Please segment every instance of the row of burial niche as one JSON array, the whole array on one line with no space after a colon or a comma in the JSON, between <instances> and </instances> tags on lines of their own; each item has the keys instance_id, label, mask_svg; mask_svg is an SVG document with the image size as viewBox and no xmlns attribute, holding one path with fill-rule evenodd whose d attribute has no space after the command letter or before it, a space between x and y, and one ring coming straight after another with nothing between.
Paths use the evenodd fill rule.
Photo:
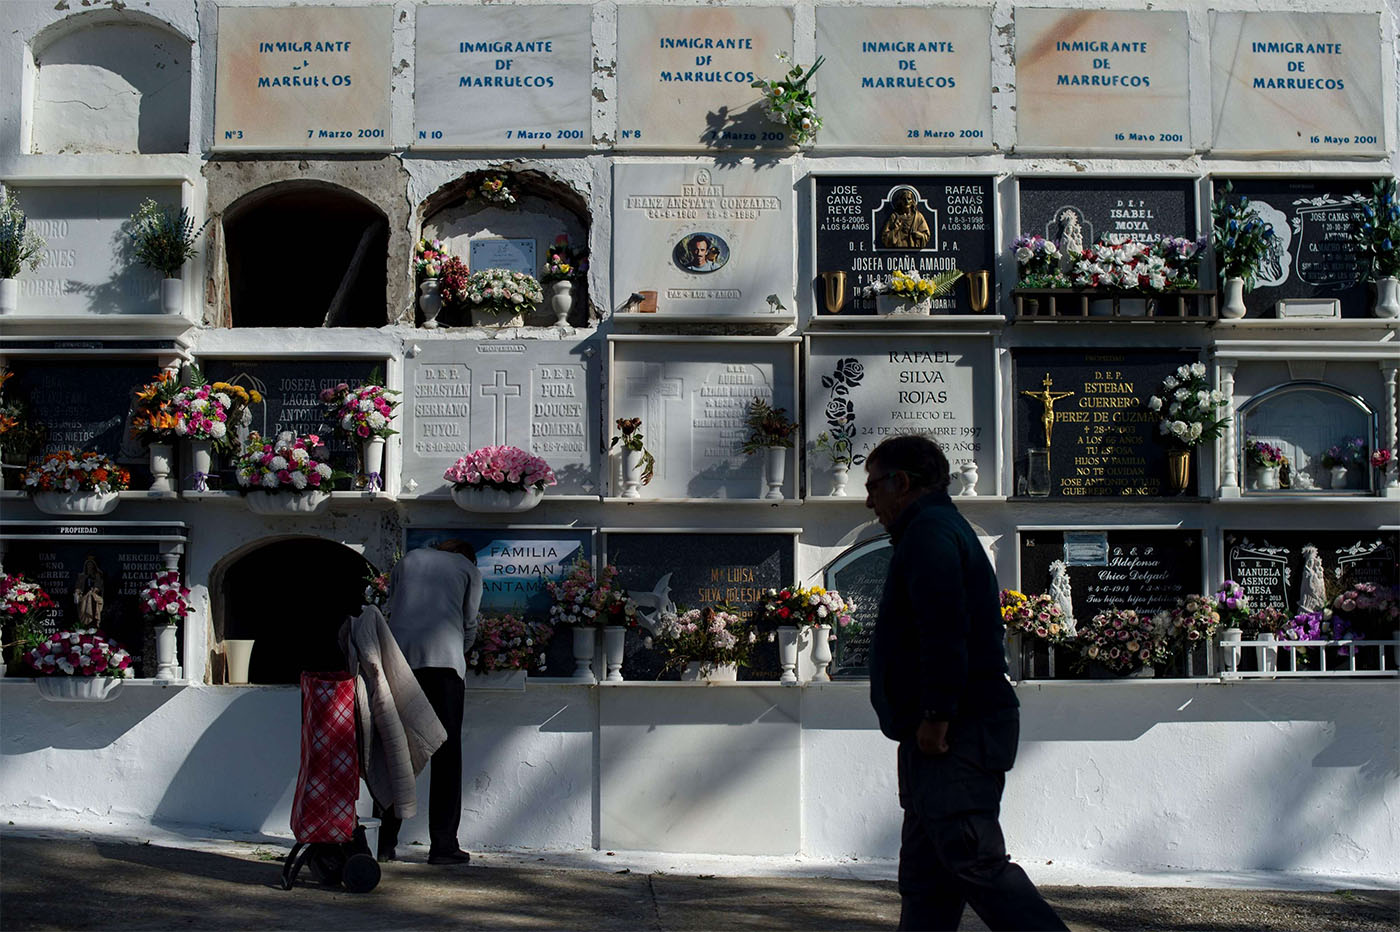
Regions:
<instances>
[{"instance_id":1,"label":"row of burial niche","mask_svg":"<svg viewBox=\"0 0 1400 932\"><path fill-rule=\"evenodd\" d=\"M1237 451L1240 480L1247 492L1316 492L1334 494L1369 494L1376 490L1377 471L1370 466L1370 454L1378 448L1376 413L1362 398L1342 388L1325 382L1304 380L1280 384L1262 392L1240 406L1238 413Z\"/></svg>"},{"instance_id":2,"label":"row of burial niche","mask_svg":"<svg viewBox=\"0 0 1400 932\"><path fill-rule=\"evenodd\" d=\"M346 618L360 614L367 576L377 572L364 557L340 543L318 538L289 538L262 544L242 554L211 578L215 611L215 628L220 640L253 639L248 682L263 684L297 684L303 671L344 670L346 662L336 637ZM223 680L216 662L215 683Z\"/></svg>"},{"instance_id":3,"label":"row of burial niche","mask_svg":"<svg viewBox=\"0 0 1400 932\"><path fill-rule=\"evenodd\" d=\"M524 325L554 325L556 318L550 302L551 282L544 280L551 255L560 255L570 269L566 280L572 283L572 305L566 321L573 326L587 325L591 318L586 276L591 218L586 199L568 185L539 171L498 168L466 174L431 194L420 206L422 240L441 241L445 254L460 263L456 274L498 269L527 274L542 282L544 301L524 316ZM448 274L440 260L438 270L443 302L439 311L422 299L423 284L432 274L415 268L415 284L421 292L416 311L416 324L455 327L472 325L471 304L455 296L448 284Z\"/></svg>"},{"instance_id":4,"label":"row of burial niche","mask_svg":"<svg viewBox=\"0 0 1400 932\"><path fill-rule=\"evenodd\" d=\"M184 153L189 147L192 42L159 19L114 5L115 9L80 13L50 25L31 42L34 70L30 152L37 154L62 153Z\"/></svg>"}]
</instances>

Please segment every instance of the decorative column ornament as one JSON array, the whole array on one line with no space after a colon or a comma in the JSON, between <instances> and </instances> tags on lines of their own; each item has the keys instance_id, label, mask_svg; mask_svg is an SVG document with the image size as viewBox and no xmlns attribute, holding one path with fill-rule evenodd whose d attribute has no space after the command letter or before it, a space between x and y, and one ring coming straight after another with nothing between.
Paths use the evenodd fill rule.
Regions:
<instances>
[{"instance_id":1,"label":"decorative column ornament","mask_svg":"<svg viewBox=\"0 0 1400 932\"><path fill-rule=\"evenodd\" d=\"M1395 455L1400 447L1400 423L1397 423L1397 409L1398 405L1397 392L1400 388L1397 384L1397 372L1400 372L1400 363L1392 359L1380 361L1380 367L1384 377L1386 398L1383 431L1383 437L1387 448ZM1400 464L1392 463L1385 473L1382 494L1388 497L1400 497Z\"/></svg>"},{"instance_id":2,"label":"decorative column ornament","mask_svg":"<svg viewBox=\"0 0 1400 932\"><path fill-rule=\"evenodd\" d=\"M1240 492L1238 484L1236 426L1237 413L1234 400L1234 376L1236 365L1235 360L1224 360L1217 358L1218 382L1219 391L1224 395L1228 403L1228 417L1218 446L1220 470L1219 493L1221 498L1232 498L1239 497Z\"/></svg>"}]
</instances>

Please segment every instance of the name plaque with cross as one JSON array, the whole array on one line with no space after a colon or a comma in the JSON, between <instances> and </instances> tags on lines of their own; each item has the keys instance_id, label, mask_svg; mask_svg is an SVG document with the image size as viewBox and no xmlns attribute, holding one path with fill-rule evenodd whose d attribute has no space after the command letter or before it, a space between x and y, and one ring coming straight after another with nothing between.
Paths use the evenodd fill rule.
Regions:
<instances>
[{"instance_id":1,"label":"name plaque with cross","mask_svg":"<svg viewBox=\"0 0 1400 932\"><path fill-rule=\"evenodd\" d=\"M406 360L403 413L403 465L401 495L445 497L451 490L442 473L462 456L487 445L512 445L543 458L555 472L559 483L546 491L551 495L597 495L596 474L600 439L596 413L599 403L599 349L592 339L575 343L548 341L478 341L429 344Z\"/></svg>"}]
</instances>

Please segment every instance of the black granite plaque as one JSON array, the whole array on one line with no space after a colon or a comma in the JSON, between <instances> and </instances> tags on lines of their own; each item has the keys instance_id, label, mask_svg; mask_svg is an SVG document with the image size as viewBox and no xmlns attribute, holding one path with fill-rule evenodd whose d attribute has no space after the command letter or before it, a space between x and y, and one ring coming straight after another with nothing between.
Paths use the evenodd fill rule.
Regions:
<instances>
[{"instance_id":1,"label":"black granite plaque","mask_svg":"<svg viewBox=\"0 0 1400 932\"><path fill-rule=\"evenodd\" d=\"M1300 601L1305 583L1305 547L1313 545L1322 564L1326 591L1332 592L1356 583L1367 582L1384 587L1400 585L1400 533L1393 531L1314 531L1291 529L1287 530L1241 530L1224 532L1225 575L1244 587L1254 608L1272 607L1291 615L1301 611Z\"/></svg>"},{"instance_id":2,"label":"black granite plaque","mask_svg":"<svg viewBox=\"0 0 1400 932\"><path fill-rule=\"evenodd\" d=\"M869 651L892 550L888 536L856 545L831 563L824 574L824 587L838 591L852 607L853 624L845 628L836 628L837 642L830 674L838 678L861 677L868 675Z\"/></svg>"},{"instance_id":3,"label":"black granite plaque","mask_svg":"<svg viewBox=\"0 0 1400 932\"><path fill-rule=\"evenodd\" d=\"M836 313L851 314L875 314L873 299L856 299L855 291L899 270L916 271L925 276L955 269L993 271L995 264L994 196L992 178L979 176L893 175L853 176L817 176L815 182L816 263L818 275L813 281L815 304L819 317L831 314L825 303L826 288L820 272L837 271L847 272L846 301ZM947 298L934 298L932 312L936 314L973 314L967 286L960 281ZM907 210L912 195L912 214Z\"/></svg>"},{"instance_id":4,"label":"black granite plaque","mask_svg":"<svg viewBox=\"0 0 1400 932\"><path fill-rule=\"evenodd\" d=\"M328 447L330 464L348 473L357 472L357 451L348 438L324 419L326 407L319 397L321 391L343 382L353 386L366 382L375 370L384 371L384 362L371 359L305 359L293 358L248 360L242 359L213 358L201 361L202 372L210 382L223 381L262 393L264 403L252 406L252 429L268 438L288 429L299 435L317 434ZM234 488L230 473L225 478L225 488Z\"/></svg>"},{"instance_id":5,"label":"black granite plaque","mask_svg":"<svg viewBox=\"0 0 1400 932\"><path fill-rule=\"evenodd\" d=\"M1164 236L1182 236L1194 238L1197 234L1194 178L1155 179L1128 177L1109 178L1023 178L1018 181L1020 234L1039 235L1056 242L1076 241L1087 247L1104 236L1131 237L1138 240L1154 240Z\"/></svg>"},{"instance_id":6,"label":"black granite plaque","mask_svg":"<svg viewBox=\"0 0 1400 932\"><path fill-rule=\"evenodd\" d=\"M1123 529L1094 532L1026 531L1020 537L1020 590L1029 596L1050 591L1052 562L1066 562L1076 622L1083 626L1095 615L1109 608L1130 609L1149 615L1176 607L1182 596L1202 593L1201 534L1197 531Z\"/></svg>"},{"instance_id":7,"label":"black granite plaque","mask_svg":"<svg viewBox=\"0 0 1400 932\"><path fill-rule=\"evenodd\" d=\"M1162 380L1182 365L1198 361L1195 351L1063 348L1013 351L1014 370L1015 496L1032 495L1048 486L1048 498L1160 496L1166 494L1167 445L1160 440L1160 415L1147 409L1147 400L1160 389ZM1048 481L1040 464L1041 451L1048 451ZM1198 469L1193 466L1190 490L1198 481Z\"/></svg>"},{"instance_id":8,"label":"black granite plaque","mask_svg":"<svg viewBox=\"0 0 1400 932\"><path fill-rule=\"evenodd\" d=\"M1214 179L1216 197L1230 180L1234 196L1248 197L1263 220L1272 224L1277 238L1276 247L1259 271L1255 288L1245 296L1246 317L1273 317L1278 300L1300 298L1338 299L1342 318L1369 317L1369 287L1359 280L1365 269L1350 238L1351 223L1360 215L1360 203L1369 197L1373 178L1317 178L1310 176L1306 180L1289 178L1263 179Z\"/></svg>"}]
</instances>

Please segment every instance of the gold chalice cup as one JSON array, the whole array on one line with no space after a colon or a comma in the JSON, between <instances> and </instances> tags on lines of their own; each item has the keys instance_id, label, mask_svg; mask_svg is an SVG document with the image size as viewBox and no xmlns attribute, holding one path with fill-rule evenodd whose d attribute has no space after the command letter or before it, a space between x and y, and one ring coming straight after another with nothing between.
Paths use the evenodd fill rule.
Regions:
<instances>
[{"instance_id":1,"label":"gold chalice cup","mask_svg":"<svg viewBox=\"0 0 1400 932\"><path fill-rule=\"evenodd\" d=\"M824 283L824 305L829 314L838 314L844 306L847 300L847 273L843 271L827 271L819 274Z\"/></svg>"}]
</instances>

